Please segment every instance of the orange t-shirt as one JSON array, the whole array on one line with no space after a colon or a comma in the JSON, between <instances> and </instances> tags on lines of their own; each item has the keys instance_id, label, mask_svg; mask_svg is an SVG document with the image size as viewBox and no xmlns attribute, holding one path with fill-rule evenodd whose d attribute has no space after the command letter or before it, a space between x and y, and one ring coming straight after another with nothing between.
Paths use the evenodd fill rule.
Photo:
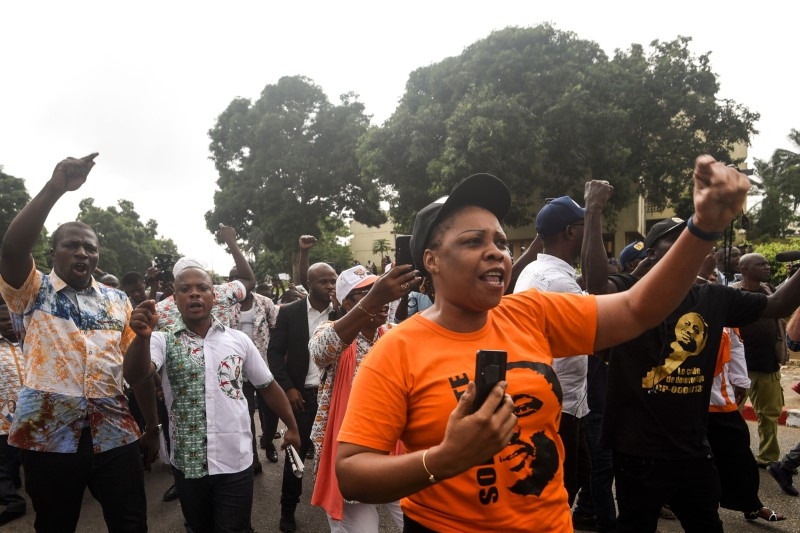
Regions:
<instances>
[{"instance_id":1,"label":"orange t-shirt","mask_svg":"<svg viewBox=\"0 0 800 533\"><path fill-rule=\"evenodd\" d=\"M437 483L402 500L404 514L434 531L523 531L560 532L573 531L562 471L563 449L558 433L561 410L561 389L551 365L553 357L591 353L595 339L597 312L595 297L562 293L543 293L534 289L502 298L500 305L490 311L486 325L477 332L457 333L444 329L417 313L382 337L362 363L355 382L338 440L390 452L399 437L408 451L425 449L441 443L450 414L474 376L475 356L478 349L495 349L508 351L507 392L515 400L518 425L510 444L485 465L476 466L453 478Z\"/></svg>"}]
</instances>

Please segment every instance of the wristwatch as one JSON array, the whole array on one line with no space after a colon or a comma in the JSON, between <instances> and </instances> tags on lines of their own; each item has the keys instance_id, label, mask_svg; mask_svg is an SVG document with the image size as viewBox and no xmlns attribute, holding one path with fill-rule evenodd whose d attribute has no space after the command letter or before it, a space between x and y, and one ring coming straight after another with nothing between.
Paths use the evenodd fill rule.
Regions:
<instances>
[{"instance_id":1,"label":"wristwatch","mask_svg":"<svg viewBox=\"0 0 800 533\"><path fill-rule=\"evenodd\" d=\"M155 432L160 434L162 431L162 424L158 423L155 427L149 427L145 426L144 433L151 433Z\"/></svg>"}]
</instances>

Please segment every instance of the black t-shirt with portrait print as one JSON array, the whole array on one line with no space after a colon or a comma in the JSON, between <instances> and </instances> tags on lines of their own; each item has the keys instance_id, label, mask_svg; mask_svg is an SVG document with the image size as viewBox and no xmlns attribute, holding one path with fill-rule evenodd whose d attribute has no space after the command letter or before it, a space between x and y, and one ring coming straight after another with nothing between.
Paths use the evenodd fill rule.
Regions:
<instances>
[{"instance_id":1,"label":"black t-shirt with portrait print","mask_svg":"<svg viewBox=\"0 0 800 533\"><path fill-rule=\"evenodd\" d=\"M706 457L710 452L706 439L707 418L710 395L723 326L739 327L757 320L766 305L766 295L744 292L716 284L694 285L674 312L661 324L630 341L610 350L608 385L602 435L604 445L627 455L665 459L685 459ZM629 287L636 279L629 278Z\"/></svg>"}]
</instances>

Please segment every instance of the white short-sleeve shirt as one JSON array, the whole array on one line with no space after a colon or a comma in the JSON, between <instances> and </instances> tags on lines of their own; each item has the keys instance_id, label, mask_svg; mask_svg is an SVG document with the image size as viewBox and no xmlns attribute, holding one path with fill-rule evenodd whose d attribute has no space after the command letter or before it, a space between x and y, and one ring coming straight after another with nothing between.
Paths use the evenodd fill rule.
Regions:
<instances>
[{"instance_id":1,"label":"white short-sleeve shirt","mask_svg":"<svg viewBox=\"0 0 800 533\"><path fill-rule=\"evenodd\" d=\"M274 379L254 344L244 333L224 326L216 321L203 339L180 324L164 333L156 332L150 337L151 358L157 369L164 368L162 384L170 419L171 461L188 478L198 478L207 475L241 472L252 464L252 438L248 408L242 389L245 376L257 389L267 387Z\"/></svg>"}]
</instances>

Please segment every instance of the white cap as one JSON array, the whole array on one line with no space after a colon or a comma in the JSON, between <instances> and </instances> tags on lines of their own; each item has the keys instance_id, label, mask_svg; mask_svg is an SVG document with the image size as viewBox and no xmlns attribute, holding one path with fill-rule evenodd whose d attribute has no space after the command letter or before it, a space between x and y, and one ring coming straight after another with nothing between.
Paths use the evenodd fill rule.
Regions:
<instances>
[{"instance_id":1,"label":"white cap","mask_svg":"<svg viewBox=\"0 0 800 533\"><path fill-rule=\"evenodd\" d=\"M187 268L197 268L205 270L204 264L197 260L192 258L186 257L181 257L175 264L173 268L173 276L176 277L179 273Z\"/></svg>"},{"instance_id":2,"label":"white cap","mask_svg":"<svg viewBox=\"0 0 800 533\"><path fill-rule=\"evenodd\" d=\"M373 284L379 277L373 274L361 265L357 265L344 271L338 276L336 284L336 298L341 304L347 296L352 290Z\"/></svg>"}]
</instances>

